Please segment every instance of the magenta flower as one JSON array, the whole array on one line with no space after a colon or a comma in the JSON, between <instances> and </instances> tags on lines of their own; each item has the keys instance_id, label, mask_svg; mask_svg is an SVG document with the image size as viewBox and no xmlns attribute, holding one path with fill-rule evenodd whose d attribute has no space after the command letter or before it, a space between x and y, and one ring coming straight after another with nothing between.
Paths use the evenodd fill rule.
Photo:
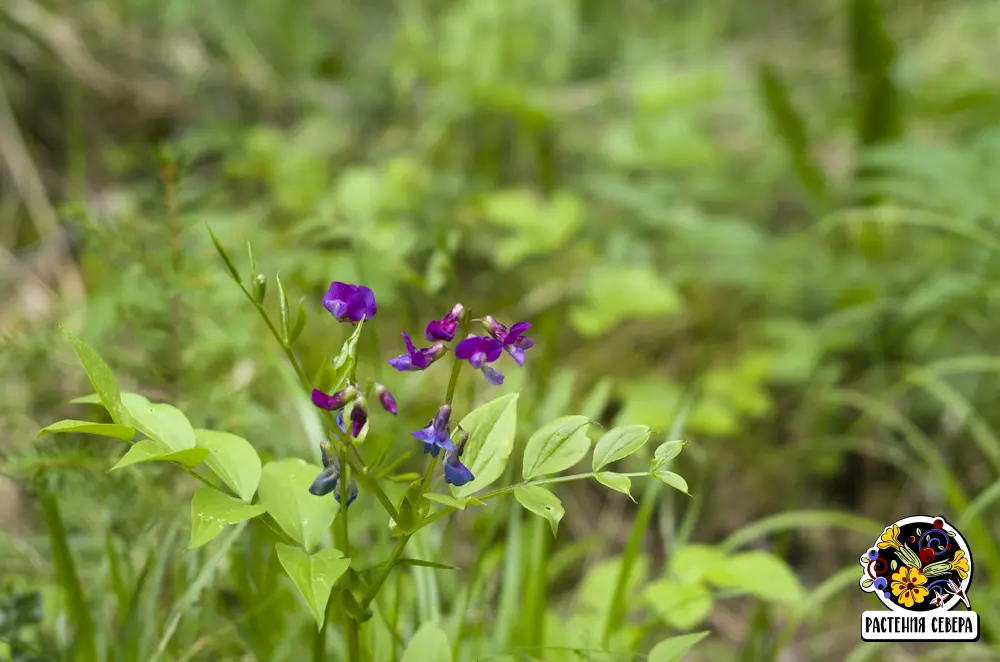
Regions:
<instances>
[{"instance_id":1,"label":"magenta flower","mask_svg":"<svg viewBox=\"0 0 1000 662\"><path fill-rule=\"evenodd\" d=\"M350 416L352 424L352 437L358 438L368 418L367 408L364 396L359 394L355 400Z\"/></svg>"},{"instance_id":2,"label":"magenta flower","mask_svg":"<svg viewBox=\"0 0 1000 662\"><path fill-rule=\"evenodd\" d=\"M376 383L374 388L375 393L384 409L396 417L398 411L396 400L389 390L383 385Z\"/></svg>"},{"instance_id":3,"label":"magenta flower","mask_svg":"<svg viewBox=\"0 0 1000 662\"><path fill-rule=\"evenodd\" d=\"M470 335L455 347L455 354L457 358L468 361L473 368L482 371L487 380L494 385L501 385L504 379L503 375L487 365L499 359L503 351L503 345L501 341L491 337Z\"/></svg>"},{"instance_id":4,"label":"magenta flower","mask_svg":"<svg viewBox=\"0 0 1000 662\"><path fill-rule=\"evenodd\" d=\"M453 339L464 311L462 304L458 303L442 319L429 322L425 331L425 336L428 341L443 341L447 342Z\"/></svg>"},{"instance_id":5,"label":"magenta flower","mask_svg":"<svg viewBox=\"0 0 1000 662\"><path fill-rule=\"evenodd\" d=\"M325 393L317 389L313 389L312 394L312 400L313 404L322 409L329 410L335 410L342 409L348 401L356 396L358 390L352 385L348 385L347 387L331 395Z\"/></svg>"},{"instance_id":6,"label":"magenta flower","mask_svg":"<svg viewBox=\"0 0 1000 662\"><path fill-rule=\"evenodd\" d=\"M357 322L373 318L378 311L374 294L371 289L363 285L356 285L333 281L323 300L323 306L340 322Z\"/></svg>"},{"instance_id":7,"label":"magenta flower","mask_svg":"<svg viewBox=\"0 0 1000 662\"><path fill-rule=\"evenodd\" d=\"M438 343L428 348L416 349L405 330L402 334L408 353L394 358L389 361L390 365L399 371L417 371L425 369L446 353L446 348L442 343Z\"/></svg>"},{"instance_id":8,"label":"magenta flower","mask_svg":"<svg viewBox=\"0 0 1000 662\"><path fill-rule=\"evenodd\" d=\"M482 319L482 326L495 339L501 341L504 351L510 354L519 365L523 366L525 358L524 351L534 346L534 341L523 335L532 325L527 322L518 322L509 329L504 325L491 316L487 316Z\"/></svg>"}]
</instances>

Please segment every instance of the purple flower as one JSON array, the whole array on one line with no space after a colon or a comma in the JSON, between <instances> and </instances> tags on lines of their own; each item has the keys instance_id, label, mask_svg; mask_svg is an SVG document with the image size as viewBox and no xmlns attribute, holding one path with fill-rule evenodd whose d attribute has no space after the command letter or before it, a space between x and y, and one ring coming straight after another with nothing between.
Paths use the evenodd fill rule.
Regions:
<instances>
[{"instance_id":1,"label":"purple flower","mask_svg":"<svg viewBox=\"0 0 1000 662\"><path fill-rule=\"evenodd\" d=\"M390 365L399 371L417 371L425 369L446 353L446 348L442 343L438 343L428 348L416 349L406 331L402 332L408 353L394 358L389 361Z\"/></svg>"},{"instance_id":2,"label":"purple flower","mask_svg":"<svg viewBox=\"0 0 1000 662\"><path fill-rule=\"evenodd\" d=\"M351 398L355 397L357 390L353 385L348 385L347 387L331 395L329 395L317 389L313 389L312 394L312 400L313 404L322 409L329 410L335 410L342 409Z\"/></svg>"},{"instance_id":3,"label":"purple flower","mask_svg":"<svg viewBox=\"0 0 1000 662\"><path fill-rule=\"evenodd\" d=\"M380 402L384 409L396 417L398 411L396 400L388 389L383 385L376 383L375 386L375 392Z\"/></svg>"},{"instance_id":4,"label":"purple flower","mask_svg":"<svg viewBox=\"0 0 1000 662\"><path fill-rule=\"evenodd\" d=\"M470 469L462 463L459 458L463 455L468 435L464 430L459 429L458 433L456 433L455 450L447 455L444 466L444 473L446 482L457 487L464 485L473 480L474 476Z\"/></svg>"},{"instance_id":5,"label":"purple flower","mask_svg":"<svg viewBox=\"0 0 1000 662\"><path fill-rule=\"evenodd\" d=\"M451 413L451 407L445 403L439 409L435 416L425 428L412 433L413 436L424 443L424 453L429 453L436 458L441 449L451 453L455 448L453 443L449 436L448 425Z\"/></svg>"},{"instance_id":6,"label":"purple flower","mask_svg":"<svg viewBox=\"0 0 1000 662\"><path fill-rule=\"evenodd\" d=\"M425 331L425 336L428 341L443 341L447 342L453 339L464 311L462 304L458 303L442 319L429 322Z\"/></svg>"},{"instance_id":7,"label":"purple flower","mask_svg":"<svg viewBox=\"0 0 1000 662\"><path fill-rule=\"evenodd\" d=\"M501 341L490 337L471 335L459 343L455 349L456 357L463 360L468 360L471 366L482 371L487 380L494 385L501 385L504 379L503 375L486 364L496 361L502 355L503 345Z\"/></svg>"},{"instance_id":8,"label":"purple flower","mask_svg":"<svg viewBox=\"0 0 1000 662\"><path fill-rule=\"evenodd\" d=\"M365 400L363 395L359 394L355 400L350 416L352 424L352 437L358 438L368 418L368 414Z\"/></svg>"},{"instance_id":9,"label":"purple flower","mask_svg":"<svg viewBox=\"0 0 1000 662\"><path fill-rule=\"evenodd\" d=\"M323 306L339 321L357 322L373 318L377 312L377 307L374 294L371 289L363 285L356 285L333 281L323 300Z\"/></svg>"},{"instance_id":10,"label":"purple flower","mask_svg":"<svg viewBox=\"0 0 1000 662\"><path fill-rule=\"evenodd\" d=\"M316 496L324 496L332 492L336 501L340 504L339 482L341 474L339 461L329 456L327 443L325 441L321 446L321 452L324 469L310 486L309 492ZM358 497L358 489L354 480L350 480L348 484L348 507ZM337 422L342 422L342 413Z\"/></svg>"},{"instance_id":11,"label":"purple flower","mask_svg":"<svg viewBox=\"0 0 1000 662\"><path fill-rule=\"evenodd\" d=\"M509 331L502 337L503 350L509 353L519 366L523 366L525 358L525 350L530 349L534 344L533 340L523 335L532 325L527 322L518 322L511 327Z\"/></svg>"}]
</instances>

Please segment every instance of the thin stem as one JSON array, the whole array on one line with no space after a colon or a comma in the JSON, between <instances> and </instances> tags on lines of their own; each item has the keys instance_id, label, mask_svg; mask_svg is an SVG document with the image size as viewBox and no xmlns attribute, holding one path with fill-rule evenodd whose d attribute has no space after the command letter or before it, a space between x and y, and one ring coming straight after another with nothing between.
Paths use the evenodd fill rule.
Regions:
<instances>
[{"instance_id":1,"label":"thin stem","mask_svg":"<svg viewBox=\"0 0 1000 662\"><path fill-rule=\"evenodd\" d=\"M326 662L326 645L327 637L326 622L324 619L324 625L316 633L313 642L313 647L312 656L313 662Z\"/></svg>"},{"instance_id":2,"label":"thin stem","mask_svg":"<svg viewBox=\"0 0 1000 662\"><path fill-rule=\"evenodd\" d=\"M341 446L340 455L340 463L342 474L338 485L340 505L337 521L338 526L337 535L339 539L338 544L345 557L350 557L350 545L348 511L348 488L350 480L350 470L346 470L348 446ZM360 658L359 629L359 623L350 615L346 613L344 623L348 644L348 662L359 662Z\"/></svg>"},{"instance_id":3,"label":"thin stem","mask_svg":"<svg viewBox=\"0 0 1000 662\"><path fill-rule=\"evenodd\" d=\"M453 361L452 368L446 394L445 404L451 405L452 404L459 377L463 363L457 356L453 354ZM464 337L468 335L471 319L470 311L465 310L460 322L460 332L459 337Z\"/></svg>"},{"instance_id":4,"label":"thin stem","mask_svg":"<svg viewBox=\"0 0 1000 662\"><path fill-rule=\"evenodd\" d=\"M403 553L412 533L401 536L398 540L379 573L367 591L361 602L362 607L367 608L379 591Z\"/></svg>"}]
</instances>

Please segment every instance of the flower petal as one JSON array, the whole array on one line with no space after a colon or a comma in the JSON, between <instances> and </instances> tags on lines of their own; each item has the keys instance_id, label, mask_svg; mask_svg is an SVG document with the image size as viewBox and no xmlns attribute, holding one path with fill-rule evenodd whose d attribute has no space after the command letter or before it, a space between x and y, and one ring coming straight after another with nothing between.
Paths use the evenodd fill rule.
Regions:
<instances>
[{"instance_id":1,"label":"flower petal","mask_svg":"<svg viewBox=\"0 0 1000 662\"><path fill-rule=\"evenodd\" d=\"M503 341L505 345L513 344L518 341L524 332L531 328L531 324L527 322L518 322L513 325L507 333Z\"/></svg>"},{"instance_id":2,"label":"flower petal","mask_svg":"<svg viewBox=\"0 0 1000 662\"><path fill-rule=\"evenodd\" d=\"M415 371L420 369L414 365L413 361L409 355L403 355L390 359L388 363L395 369L402 372L407 371Z\"/></svg>"},{"instance_id":3,"label":"flower petal","mask_svg":"<svg viewBox=\"0 0 1000 662\"><path fill-rule=\"evenodd\" d=\"M504 380L504 376L503 374L488 366L483 366L481 370L488 381L495 386L499 386L503 384Z\"/></svg>"},{"instance_id":4,"label":"flower petal","mask_svg":"<svg viewBox=\"0 0 1000 662\"><path fill-rule=\"evenodd\" d=\"M324 470L314 481L309 488L309 492L316 496L323 496L332 492L337 489L339 478L339 472L335 472L328 470Z\"/></svg>"},{"instance_id":5,"label":"flower petal","mask_svg":"<svg viewBox=\"0 0 1000 662\"><path fill-rule=\"evenodd\" d=\"M524 350L520 347L512 345L506 345L505 349L515 361L519 366L523 366L525 359L525 354Z\"/></svg>"},{"instance_id":6,"label":"flower petal","mask_svg":"<svg viewBox=\"0 0 1000 662\"><path fill-rule=\"evenodd\" d=\"M473 480L474 476L470 469L463 464L453 453L446 460L444 466L444 473L446 482L457 487L467 484Z\"/></svg>"}]
</instances>

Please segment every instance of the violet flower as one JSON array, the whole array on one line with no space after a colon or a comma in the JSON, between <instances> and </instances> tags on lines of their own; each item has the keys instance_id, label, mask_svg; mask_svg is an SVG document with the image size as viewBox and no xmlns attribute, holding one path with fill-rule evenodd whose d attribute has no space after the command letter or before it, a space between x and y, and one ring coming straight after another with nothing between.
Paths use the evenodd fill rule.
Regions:
<instances>
[{"instance_id":1,"label":"violet flower","mask_svg":"<svg viewBox=\"0 0 1000 662\"><path fill-rule=\"evenodd\" d=\"M375 393L384 409L395 417L398 412L396 400L389 390L383 385L376 383L374 387Z\"/></svg>"},{"instance_id":2,"label":"violet flower","mask_svg":"<svg viewBox=\"0 0 1000 662\"><path fill-rule=\"evenodd\" d=\"M455 450L454 444L450 438L448 428L451 412L451 407L444 403L438 410L435 416L424 429L411 433L413 436L424 443L424 453L429 453L436 458L442 449L449 453Z\"/></svg>"},{"instance_id":3,"label":"violet flower","mask_svg":"<svg viewBox=\"0 0 1000 662\"><path fill-rule=\"evenodd\" d=\"M389 361L390 365L399 371L417 371L425 369L444 355L446 348L443 343L438 343L428 348L423 348L419 349L415 348L408 334L404 331L402 334L408 353L394 358Z\"/></svg>"},{"instance_id":4,"label":"violet flower","mask_svg":"<svg viewBox=\"0 0 1000 662\"><path fill-rule=\"evenodd\" d=\"M444 467L444 471L445 481L449 484L459 487L468 483L474 480L474 476L470 469L461 462L459 458L462 456L468 436L461 428L456 436L461 435L461 440L453 443L455 443L455 450L446 456Z\"/></svg>"},{"instance_id":5,"label":"violet flower","mask_svg":"<svg viewBox=\"0 0 1000 662\"><path fill-rule=\"evenodd\" d=\"M359 437L364 426L367 421L368 417L367 407L365 399L363 395L359 394L355 400L351 411L352 435L355 439Z\"/></svg>"},{"instance_id":6,"label":"violet flower","mask_svg":"<svg viewBox=\"0 0 1000 662\"><path fill-rule=\"evenodd\" d=\"M354 398L357 394L357 389L352 385L348 385L343 389L331 395L329 395L317 389L313 389L312 394L312 400L313 404L322 409L331 411L342 409L350 399Z\"/></svg>"},{"instance_id":7,"label":"violet flower","mask_svg":"<svg viewBox=\"0 0 1000 662\"><path fill-rule=\"evenodd\" d=\"M374 294L371 289L363 285L356 285L333 281L323 300L323 305L338 321L355 323L373 318L378 311Z\"/></svg>"},{"instance_id":8,"label":"violet flower","mask_svg":"<svg viewBox=\"0 0 1000 662\"><path fill-rule=\"evenodd\" d=\"M492 337L502 342L503 350L512 356L519 366L523 366L525 358L525 350L529 349L534 346L534 341L522 334L532 327L529 322L517 322L509 330L501 323L491 316L485 316L482 321L482 325Z\"/></svg>"},{"instance_id":9,"label":"violet flower","mask_svg":"<svg viewBox=\"0 0 1000 662\"><path fill-rule=\"evenodd\" d=\"M458 328L464 309L461 303L457 303L441 320L433 320L429 322L425 330L425 336L428 341L443 341L447 342L452 340Z\"/></svg>"},{"instance_id":10,"label":"violet flower","mask_svg":"<svg viewBox=\"0 0 1000 662\"><path fill-rule=\"evenodd\" d=\"M309 487L309 492L316 496L324 496L332 492L336 501L340 503L339 481L341 476L340 465L339 461L329 455L327 442L322 442L321 447L321 453L324 469ZM358 489L354 480L350 480L348 484L348 507L358 497ZM338 416L337 422L344 432L343 413L342 409Z\"/></svg>"},{"instance_id":11,"label":"violet flower","mask_svg":"<svg viewBox=\"0 0 1000 662\"><path fill-rule=\"evenodd\" d=\"M484 336L470 335L455 347L455 356L462 360L468 360L471 366L476 369L482 371L487 380L494 385L502 385L505 376L486 364L496 361L501 355L503 351L503 344L500 340Z\"/></svg>"}]
</instances>

